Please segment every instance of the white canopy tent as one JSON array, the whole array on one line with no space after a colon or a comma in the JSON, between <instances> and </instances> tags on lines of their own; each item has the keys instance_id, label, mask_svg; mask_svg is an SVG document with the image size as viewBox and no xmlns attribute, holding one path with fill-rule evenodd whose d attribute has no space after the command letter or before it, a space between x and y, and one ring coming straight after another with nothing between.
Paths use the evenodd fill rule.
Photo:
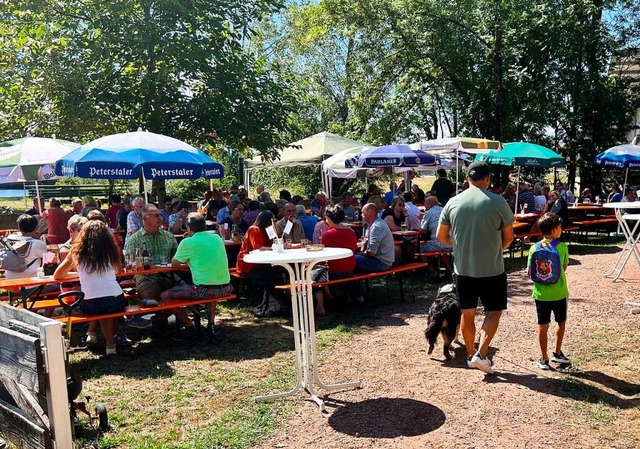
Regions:
<instances>
[{"instance_id":1,"label":"white canopy tent","mask_svg":"<svg viewBox=\"0 0 640 449\"><path fill-rule=\"evenodd\" d=\"M268 168L299 166L320 166L326 160L332 156L344 150L357 148L358 152L364 148L368 144L327 132L322 132L290 144L280 152L279 158L273 161L267 162L258 156L244 161L244 177L247 188L250 183L250 173L252 169L270 167Z\"/></svg>"}]
</instances>

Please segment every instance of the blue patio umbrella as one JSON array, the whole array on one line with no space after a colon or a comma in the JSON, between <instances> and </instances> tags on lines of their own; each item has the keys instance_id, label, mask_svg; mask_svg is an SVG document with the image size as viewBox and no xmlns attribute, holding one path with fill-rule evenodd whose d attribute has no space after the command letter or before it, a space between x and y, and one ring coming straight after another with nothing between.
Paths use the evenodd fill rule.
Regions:
<instances>
[{"instance_id":1,"label":"blue patio umbrella","mask_svg":"<svg viewBox=\"0 0 640 449\"><path fill-rule=\"evenodd\" d=\"M397 145L393 144L378 147L366 148L361 152L353 157L345 160L345 167L350 168L354 167L363 168L405 167L415 167L429 165L435 165L438 161L439 157L421 150L415 150L406 145ZM410 181L408 172L404 173L405 186L410 189Z\"/></svg>"},{"instance_id":2,"label":"blue patio umbrella","mask_svg":"<svg viewBox=\"0 0 640 449\"><path fill-rule=\"evenodd\" d=\"M625 180L624 184L627 185L628 172L630 168L640 168L640 145L626 144L612 147L594 157L594 163L605 167L620 168L626 169Z\"/></svg>"},{"instance_id":3,"label":"blue patio umbrella","mask_svg":"<svg viewBox=\"0 0 640 449\"><path fill-rule=\"evenodd\" d=\"M173 179L222 178L224 170L222 166L202 151L186 143L171 137L144 131L139 131L105 136L81 146L57 161L55 165L56 175L68 177L80 177L96 179L137 179L142 175L144 179L158 180ZM145 184L145 198L147 193Z\"/></svg>"},{"instance_id":4,"label":"blue patio umbrella","mask_svg":"<svg viewBox=\"0 0 640 449\"><path fill-rule=\"evenodd\" d=\"M348 168L354 167L365 168L392 167L416 167L422 165L435 165L437 162L437 156L431 154L420 150L414 150L406 145L386 145L378 147L367 148L353 157L346 160L344 165Z\"/></svg>"}]
</instances>

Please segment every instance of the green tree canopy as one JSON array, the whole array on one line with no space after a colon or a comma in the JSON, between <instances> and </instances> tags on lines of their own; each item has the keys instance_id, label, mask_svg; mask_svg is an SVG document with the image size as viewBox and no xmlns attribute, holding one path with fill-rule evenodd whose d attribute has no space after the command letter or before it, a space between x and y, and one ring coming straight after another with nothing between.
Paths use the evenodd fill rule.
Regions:
<instances>
[{"instance_id":1,"label":"green tree canopy","mask_svg":"<svg viewBox=\"0 0 640 449\"><path fill-rule=\"evenodd\" d=\"M107 133L134 130L139 127L198 143L216 143L210 137L214 131L224 144L246 153L252 148L268 156L289 141L293 132L290 116L296 108L295 88L286 70L250 49L248 43L263 19L283 6L279 0L233 1L189 0L177 2L170 0L64 1L19 1L9 0L0 5L0 53L5 64L0 88L7 100L2 110L1 132L11 137L30 131L36 134L52 134L76 140L88 139Z\"/></svg>"}]
</instances>

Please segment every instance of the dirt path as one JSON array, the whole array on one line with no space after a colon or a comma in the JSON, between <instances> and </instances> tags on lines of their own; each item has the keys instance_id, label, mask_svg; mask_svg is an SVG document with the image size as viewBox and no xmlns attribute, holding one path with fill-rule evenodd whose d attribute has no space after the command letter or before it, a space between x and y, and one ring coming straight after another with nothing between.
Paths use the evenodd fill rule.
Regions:
<instances>
[{"instance_id":1,"label":"dirt path","mask_svg":"<svg viewBox=\"0 0 640 449\"><path fill-rule=\"evenodd\" d=\"M618 253L573 256L568 274L571 296L565 348L575 363L568 373L540 371L536 366L535 309L530 296L530 283L524 271L509 273L510 303L492 347L496 375L490 376L466 367L464 348L458 348L453 362L445 362L438 346L431 357L427 355L423 333L426 309L434 297L424 295L414 304L392 304L380 310L369 329L351 339L347 345L325 351L320 357L320 373L326 383L361 380L363 389L332 393L327 396L328 412L321 415L314 403L298 397L296 414L261 447L306 448L536 448L559 446L575 448L621 448L640 447L640 315L632 315L625 301L638 299L640 272L634 267L625 271L625 278L637 280L615 284L601 276L605 267L611 267Z\"/></svg>"}]
</instances>

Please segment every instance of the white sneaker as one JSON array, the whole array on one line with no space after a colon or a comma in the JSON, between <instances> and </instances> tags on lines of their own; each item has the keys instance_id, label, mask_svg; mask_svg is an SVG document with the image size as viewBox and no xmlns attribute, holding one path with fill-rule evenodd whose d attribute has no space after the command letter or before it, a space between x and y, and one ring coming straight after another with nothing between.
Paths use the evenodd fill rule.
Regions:
<instances>
[{"instance_id":1,"label":"white sneaker","mask_svg":"<svg viewBox=\"0 0 640 449\"><path fill-rule=\"evenodd\" d=\"M111 346L107 346L106 349L106 355L113 355L117 354L117 350L115 345Z\"/></svg>"},{"instance_id":2,"label":"white sneaker","mask_svg":"<svg viewBox=\"0 0 640 449\"><path fill-rule=\"evenodd\" d=\"M96 332L87 332L87 336L85 342L88 345L95 345L99 343L98 340L98 338Z\"/></svg>"},{"instance_id":3,"label":"white sneaker","mask_svg":"<svg viewBox=\"0 0 640 449\"><path fill-rule=\"evenodd\" d=\"M469 356L468 358L467 356L467 364L468 368L475 368L475 366L472 361L473 356Z\"/></svg>"},{"instance_id":4,"label":"white sneaker","mask_svg":"<svg viewBox=\"0 0 640 449\"><path fill-rule=\"evenodd\" d=\"M553 355L551 359L554 363L563 364L570 364L571 362L563 353L561 350L559 353L557 353L553 352Z\"/></svg>"},{"instance_id":5,"label":"white sneaker","mask_svg":"<svg viewBox=\"0 0 640 449\"><path fill-rule=\"evenodd\" d=\"M549 360L547 360L539 359L538 363L538 367L542 370L550 370Z\"/></svg>"},{"instance_id":6,"label":"white sneaker","mask_svg":"<svg viewBox=\"0 0 640 449\"><path fill-rule=\"evenodd\" d=\"M478 352L472 357L471 362L472 366L488 374L494 374L495 371L492 368L491 361L487 358L483 358Z\"/></svg>"}]
</instances>

